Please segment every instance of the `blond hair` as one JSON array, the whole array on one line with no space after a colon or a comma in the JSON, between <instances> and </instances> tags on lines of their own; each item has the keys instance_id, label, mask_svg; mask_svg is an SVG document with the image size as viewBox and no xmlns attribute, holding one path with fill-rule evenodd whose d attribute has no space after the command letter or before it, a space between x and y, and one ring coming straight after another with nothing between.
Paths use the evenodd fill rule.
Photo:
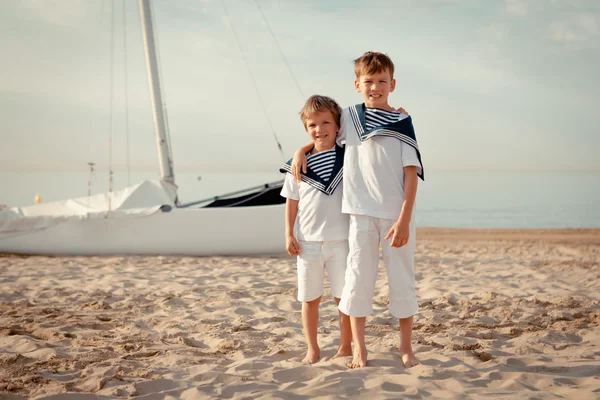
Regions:
<instances>
[{"instance_id":1,"label":"blond hair","mask_svg":"<svg viewBox=\"0 0 600 400\"><path fill-rule=\"evenodd\" d=\"M370 52L366 52L354 61L354 67L356 78L359 78L363 75L370 75L387 71L389 71L392 79L394 75L394 65L390 57L382 53L368 51Z\"/></svg>"},{"instance_id":2,"label":"blond hair","mask_svg":"<svg viewBox=\"0 0 600 400\"><path fill-rule=\"evenodd\" d=\"M342 110L336 101L329 97L320 95L314 95L308 98L300 112L300 117L306 130L306 121L311 114L328 111L332 114L338 127L340 126L340 122Z\"/></svg>"}]
</instances>

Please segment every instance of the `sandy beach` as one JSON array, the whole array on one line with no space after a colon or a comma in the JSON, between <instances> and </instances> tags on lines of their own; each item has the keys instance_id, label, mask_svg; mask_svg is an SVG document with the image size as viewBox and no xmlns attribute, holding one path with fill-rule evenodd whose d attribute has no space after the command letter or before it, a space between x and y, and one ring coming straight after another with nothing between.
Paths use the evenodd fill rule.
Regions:
<instances>
[{"instance_id":1,"label":"sandy beach","mask_svg":"<svg viewBox=\"0 0 600 400\"><path fill-rule=\"evenodd\" d=\"M286 255L258 257L51 257L0 255L0 399L42 398L63 399L110 398L183 399L209 398L280 399L397 398L600 399L600 229L554 230L466 230L426 228L418 231L416 263L420 309L415 319L414 348L423 365L405 370L396 351L399 341L396 322L387 311L387 284L381 267L375 301L375 312L367 321L367 342L370 353L369 366L353 371L344 366L349 359L329 360L338 347L337 311L326 287L321 310L319 337L323 359L315 365L301 364L305 349L296 290L295 259Z\"/></svg>"}]
</instances>

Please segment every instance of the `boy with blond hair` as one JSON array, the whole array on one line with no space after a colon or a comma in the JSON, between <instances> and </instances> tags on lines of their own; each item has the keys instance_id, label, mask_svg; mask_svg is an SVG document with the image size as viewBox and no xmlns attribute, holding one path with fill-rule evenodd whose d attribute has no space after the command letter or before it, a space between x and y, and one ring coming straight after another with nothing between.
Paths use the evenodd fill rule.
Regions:
<instances>
[{"instance_id":1,"label":"boy with blond hair","mask_svg":"<svg viewBox=\"0 0 600 400\"><path fill-rule=\"evenodd\" d=\"M409 368L419 363L412 349L413 316L418 310L415 286L414 259L416 228L413 213L418 181L418 177L424 178L421 157L410 117L394 109L388 102L389 94L395 90L394 64L387 55L375 52L367 52L355 60L355 90L362 94L364 103L346 108L342 111L339 139L346 139L344 170L342 211L350 215L349 252L344 288L339 308L342 313L350 316L354 347L353 359L348 365L351 369L367 366L367 351L365 343L365 331L366 317L373 312L372 303L378 270L380 244L387 273L391 314L399 320L399 328L401 336L400 355L405 367ZM304 152L300 149L295 155L292 170L297 178L305 167Z\"/></svg>"},{"instance_id":2,"label":"boy with blond hair","mask_svg":"<svg viewBox=\"0 0 600 400\"><path fill-rule=\"evenodd\" d=\"M307 168L299 183L291 174L291 160L279 170L287 173L281 193L286 199L286 248L289 254L297 257L298 291L298 300L302 302L302 323L308 349L303 362L312 364L320 360L320 350L317 339L317 332L319 315L318 310L323 291L324 274L326 269L330 282L331 294L338 305L343 290L348 251L348 216L342 213L342 178L343 170L344 148L335 144L340 124L341 107L329 97L315 95L310 97L306 102L300 113L301 119L312 142L306 153ZM333 358L352 355L352 338L349 317L338 311L340 327L340 345L337 353Z\"/></svg>"}]
</instances>

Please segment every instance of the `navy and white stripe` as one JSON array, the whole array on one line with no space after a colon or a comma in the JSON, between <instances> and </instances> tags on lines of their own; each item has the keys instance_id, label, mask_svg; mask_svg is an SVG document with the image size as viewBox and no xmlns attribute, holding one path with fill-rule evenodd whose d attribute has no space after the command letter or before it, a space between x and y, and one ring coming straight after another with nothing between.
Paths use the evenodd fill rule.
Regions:
<instances>
[{"instance_id":1,"label":"navy and white stripe","mask_svg":"<svg viewBox=\"0 0 600 400\"><path fill-rule=\"evenodd\" d=\"M365 123L367 130L370 130L380 126L387 125L396 122L401 118L401 114L397 112L393 112L377 108L371 108L367 107L365 113Z\"/></svg>"},{"instance_id":2,"label":"navy and white stripe","mask_svg":"<svg viewBox=\"0 0 600 400\"><path fill-rule=\"evenodd\" d=\"M336 145L334 149L312 155L307 155L307 170L306 174L301 174L302 181L328 195L334 194L333 193L343 178L343 163L345 148L340 146ZM290 160L280 168L280 172L285 173L291 173L291 164L292 160Z\"/></svg>"},{"instance_id":3,"label":"navy and white stripe","mask_svg":"<svg viewBox=\"0 0 600 400\"><path fill-rule=\"evenodd\" d=\"M351 118L354 126L359 136L361 141L365 141L375 136L389 136L394 137L412 146L419 152L418 144L416 140L407 135L394 130L381 127L376 127L372 129L366 127L366 121L363 126L363 121L366 120L366 110L361 113L361 109L358 109L363 105L357 105L353 107L349 107ZM396 120L390 124L397 122L400 114L399 113ZM411 120L409 116L406 120Z\"/></svg>"},{"instance_id":4,"label":"navy and white stripe","mask_svg":"<svg viewBox=\"0 0 600 400\"><path fill-rule=\"evenodd\" d=\"M307 156L307 167L311 169L325 182L329 181L331 177L336 158L335 146L333 149L321 152Z\"/></svg>"},{"instance_id":5,"label":"navy and white stripe","mask_svg":"<svg viewBox=\"0 0 600 400\"><path fill-rule=\"evenodd\" d=\"M421 164L421 169L418 175L424 181L424 170L419 149L413 127L411 116L401 119L401 114L380 109L367 108L364 103L349 107L349 112L353 126L361 142L363 142L375 136L384 136L393 137L411 146L416 150L419 161Z\"/></svg>"}]
</instances>

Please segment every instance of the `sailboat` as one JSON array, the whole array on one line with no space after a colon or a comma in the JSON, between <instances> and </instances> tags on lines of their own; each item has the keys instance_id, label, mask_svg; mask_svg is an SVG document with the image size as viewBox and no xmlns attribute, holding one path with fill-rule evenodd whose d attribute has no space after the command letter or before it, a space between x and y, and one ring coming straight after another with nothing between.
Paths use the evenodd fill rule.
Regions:
<instances>
[{"instance_id":1,"label":"sailboat","mask_svg":"<svg viewBox=\"0 0 600 400\"><path fill-rule=\"evenodd\" d=\"M154 37L150 0L139 0L139 5L159 157L160 180L141 182L133 186L117 191L61 201L0 210L0 253L55 255L182 255L196 256L219 255L247 255L279 253L285 251L284 230L284 200L279 194L283 181L275 182L181 205L178 198L169 143L167 137Z\"/></svg>"}]
</instances>

